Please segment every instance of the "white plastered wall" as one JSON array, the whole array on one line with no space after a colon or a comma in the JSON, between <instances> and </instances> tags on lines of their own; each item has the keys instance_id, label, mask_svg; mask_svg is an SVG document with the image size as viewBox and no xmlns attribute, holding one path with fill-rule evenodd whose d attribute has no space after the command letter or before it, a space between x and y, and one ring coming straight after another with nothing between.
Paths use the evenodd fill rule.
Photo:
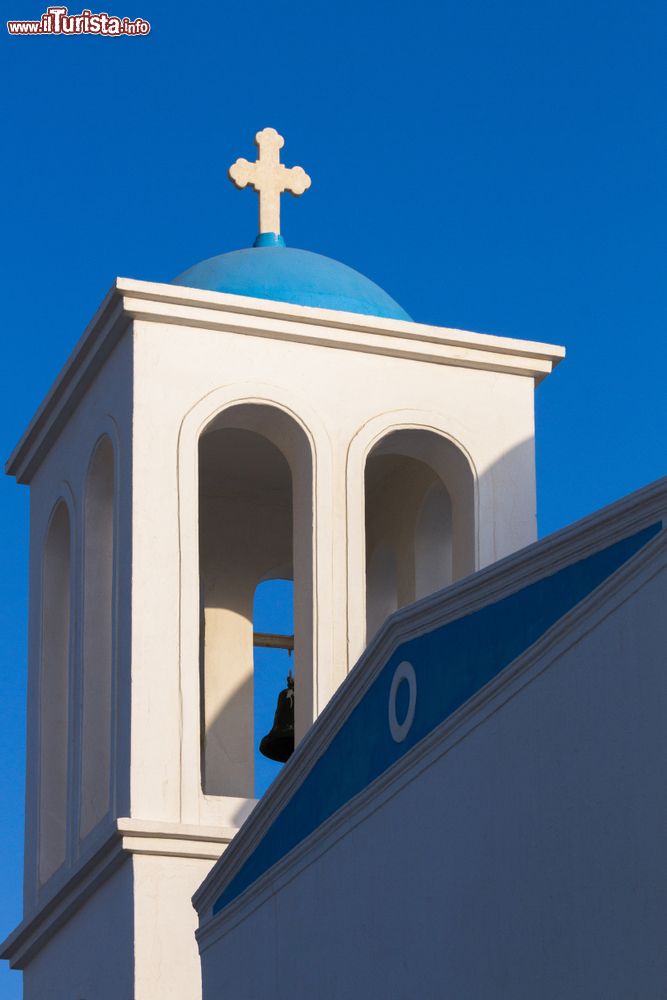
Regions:
<instances>
[{"instance_id":1,"label":"white plastered wall","mask_svg":"<svg viewBox=\"0 0 667 1000\"><path fill-rule=\"evenodd\" d=\"M364 472L366 456L384 435L401 428L425 429L452 442L470 462L475 488L475 567L482 567L536 538L533 433L533 379L525 376L432 364L369 353L143 321L135 323L134 534L134 661L159 664L160 691L149 668L134 676L135 744L141 748L132 778L134 814L185 822L233 823L238 799L203 795L199 775L199 593L197 547L197 441L203 428L226 409L240 405L272 407L303 428L313 453L313 598L314 715L321 710L365 645Z\"/></svg>"},{"instance_id":2,"label":"white plastered wall","mask_svg":"<svg viewBox=\"0 0 667 1000\"><path fill-rule=\"evenodd\" d=\"M201 933L204 1000L215 1000L222 988L239 1000L268 996L285 977L285 956L299 943L289 970L289 996L295 1000L382 997L403 1000L438 997L523 1000L662 999L667 975L667 954L664 947L664 855L667 674L664 670L666 567L664 542L661 551L587 601L587 612L568 616L541 645L539 655L529 650L476 697L476 704L441 725L441 736L415 748L412 763L358 796L356 807L293 852L287 866L276 865L274 880L212 919Z\"/></svg>"},{"instance_id":3,"label":"white plastered wall","mask_svg":"<svg viewBox=\"0 0 667 1000\"><path fill-rule=\"evenodd\" d=\"M188 901L210 869L212 862L204 859L134 854L97 886L95 891L28 963L24 978L24 1000L192 1000L201 995L201 970L194 938L197 915Z\"/></svg>"},{"instance_id":4,"label":"white plastered wall","mask_svg":"<svg viewBox=\"0 0 667 1000\"><path fill-rule=\"evenodd\" d=\"M31 914L65 884L73 869L81 864L107 836L111 817L129 812L130 620L131 536L130 514L131 476L132 344L129 336L120 342L46 455L31 482L30 508L30 587L27 768L24 897L24 913ZM108 437L114 449L115 475L115 615L109 732L109 768L105 768L108 786L97 791L93 810L82 800L83 658L83 598L84 504L90 461L101 437ZM46 530L53 508L61 499L69 510L71 538L70 568L71 588L70 619L67 787L57 793L66 802L66 860L43 885L38 872L40 825L39 793L40 783L40 689L43 664L43 624L42 565ZM96 822L80 836L82 814L94 813ZM89 678L94 683L94 669Z\"/></svg>"},{"instance_id":5,"label":"white plastered wall","mask_svg":"<svg viewBox=\"0 0 667 1000\"><path fill-rule=\"evenodd\" d=\"M212 862L201 859L136 854L132 859L134 876L135 970L133 1000L196 1000L201 994L201 969L194 938L197 921L196 913L190 904L191 897L210 870ZM89 1000L98 1000L96 995ZM112 1000L121 1000L115 995Z\"/></svg>"},{"instance_id":6,"label":"white plastered wall","mask_svg":"<svg viewBox=\"0 0 667 1000\"><path fill-rule=\"evenodd\" d=\"M133 912L134 885L132 861L129 857L40 949L27 964L24 974L24 1000L130 1000L134 1000L135 954L135 924Z\"/></svg>"},{"instance_id":7,"label":"white plastered wall","mask_svg":"<svg viewBox=\"0 0 667 1000\"><path fill-rule=\"evenodd\" d=\"M294 477L294 573L309 584L295 596L295 628L303 666L296 722L299 736L325 705L365 645L364 471L367 455L387 434L405 429L437 435L457 449L473 475L474 567L483 566L535 539L532 375L451 364L395 354L386 334L360 333L352 350L345 329L339 345L331 333L332 313L309 309L308 340L284 338L290 307L267 336L267 320L253 306L242 319L250 330L215 328L217 306L195 325L184 325L179 314L181 300L209 294L161 288L177 304L159 303L152 318L143 318L144 304L99 369L52 427L45 453L30 457L31 513L29 732L26 844L26 916L36 919L26 933L39 935L45 905L60 890L71 892L74 914L81 870L100 848L119 841L114 819L127 816L144 831L135 839L122 839L122 851L161 860L146 862L131 892L141 920L134 930L135 948L155 949L190 969L197 951L187 928L192 918L189 895L254 805L246 795L206 795L202 788L200 734L200 591L198 545L198 440L205 427L243 410L243 427L253 429L253 416L275 414L274 420L257 428L283 452ZM110 779L106 814L81 841L82 623L85 482L92 454L103 434L114 446L115 533L114 582L116 602L112 678ZM72 528L72 604L66 861L44 887L37 887L39 752L40 591L43 538L53 506L61 497L68 505ZM145 982L154 975L156 995L164 996L174 978L171 963L146 958ZM164 903L173 910L172 930L156 916L154 872L175 890ZM50 939L48 958L54 970L66 967L69 922ZM100 789L86 816L101 816ZM492 354L489 363L505 366L505 355ZM156 287L134 282L152 295Z\"/></svg>"}]
</instances>

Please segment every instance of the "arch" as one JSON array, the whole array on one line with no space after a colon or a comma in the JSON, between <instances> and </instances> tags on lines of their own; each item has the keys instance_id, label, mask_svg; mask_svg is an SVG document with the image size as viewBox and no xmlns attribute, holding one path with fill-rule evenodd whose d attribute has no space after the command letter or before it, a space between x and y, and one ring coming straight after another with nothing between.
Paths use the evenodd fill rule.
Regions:
<instances>
[{"instance_id":1,"label":"arch","mask_svg":"<svg viewBox=\"0 0 667 1000\"><path fill-rule=\"evenodd\" d=\"M311 471L312 538L328 537L333 517L332 468L332 447L324 424L316 411L293 391L270 383L249 381L241 385L234 383L220 385L201 396L184 415L179 429L177 471L180 566L179 571L180 608L179 649L180 696L182 717L181 766L181 814L185 822L203 821L233 825L245 814L246 800L226 796L209 796L203 792L201 730L200 724L203 690L198 664L200 660L200 607L198 537L198 442L203 430L228 409L245 406L267 407L273 412L279 412L299 430L307 452L307 464ZM300 642L300 654L312 656L310 705L305 691L296 703L297 738L303 734L333 689L332 677L344 651L335 659L330 645L322 643L321 632L328 606L312 601L312 636L308 649ZM310 571L314 590L328 587L332 573L331 549L313 542ZM312 500L317 488L319 499L316 509Z\"/></svg>"},{"instance_id":2,"label":"arch","mask_svg":"<svg viewBox=\"0 0 667 1000\"><path fill-rule=\"evenodd\" d=\"M253 657L253 598L258 582L270 578L294 579L295 705L297 739L312 722L314 701L313 665L313 481L312 452L307 436L297 422L284 411L265 403L241 403L223 409L203 427L198 442L200 623L201 757L203 788L206 795L254 796Z\"/></svg>"},{"instance_id":3,"label":"arch","mask_svg":"<svg viewBox=\"0 0 667 1000\"><path fill-rule=\"evenodd\" d=\"M72 547L70 511L66 502L62 497L54 506L47 528L42 557L42 587L39 737L40 782L39 807L39 879L43 885L65 861L67 852L69 686L71 634L71 579Z\"/></svg>"},{"instance_id":4,"label":"arch","mask_svg":"<svg viewBox=\"0 0 667 1000\"><path fill-rule=\"evenodd\" d=\"M349 564L349 589L355 588L354 570L361 571L364 614L350 624L351 653L359 652L381 624L373 564L377 546L391 546L396 562L396 606L400 607L474 571L477 560L477 479L472 462L464 446L439 425L440 419L407 411L403 414L385 414L371 422L353 439L348 458L349 502L354 503L355 476L353 462L361 472L361 482L357 480L364 511L359 513L360 532L351 517ZM355 557L353 546L355 538L361 546L362 558Z\"/></svg>"},{"instance_id":5,"label":"arch","mask_svg":"<svg viewBox=\"0 0 667 1000\"><path fill-rule=\"evenodd\" d=\"M85 837L108 812L111 792L112 708L114 637L115 509L115 455L111 439L106 434L96 443L89 465L85 488L84 520L82 682L80 837Z\"/></svg>"}]
</instances>

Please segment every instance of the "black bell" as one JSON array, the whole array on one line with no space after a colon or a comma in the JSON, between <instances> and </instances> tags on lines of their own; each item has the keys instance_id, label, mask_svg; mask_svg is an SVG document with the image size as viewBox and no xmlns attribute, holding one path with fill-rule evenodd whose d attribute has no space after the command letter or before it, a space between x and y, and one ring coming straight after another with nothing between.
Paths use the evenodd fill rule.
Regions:
<instances>
[{"instance_id":1,"label":"black bell","mask_svg":"<svg viewBox=\"0 0 667 1000\"><path fill-rule=\"evenodd\" d=\"M259 748L261 753L268 758L280 762L286 762L294 751L294 681L291 671L287 679L287 687L279 693L273 726L269 733L262 738Z\"/></svg>"}]
</instances>

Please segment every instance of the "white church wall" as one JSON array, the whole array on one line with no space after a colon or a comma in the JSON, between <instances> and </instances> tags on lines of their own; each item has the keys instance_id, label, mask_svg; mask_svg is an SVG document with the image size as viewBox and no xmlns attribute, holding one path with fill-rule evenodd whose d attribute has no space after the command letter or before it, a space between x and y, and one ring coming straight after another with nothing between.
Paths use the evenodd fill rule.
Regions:
<instances>
[{"instance_id":1,"label":"white church wall","mask_svg":"<svg viewBox=\"0 0 667 1000\"><path fill-rule=\"evenodd\" d=\"M359 667L305 743L247 825L248 853L243 853L244 830L196 895L205 1000L212 1000L225 990L237 1000L273 993L279 997L446 997L591 998L662 997L667 968L662 911L665 797L667 678L664 667L667 626L663 612L667 588L667 535L655 533L656 517L665 516L665 483L633 499L531 549L443 594L439 616L436 597L397 614L395 633L405 645L429 622L446 621L503 598L508 586L531 587L548 580L540 604L556 593L558 572L565 571L562 596L572 609L391 768L243 891L228 896L244 861L266 853L261 840L279 819L279 795L298 796L309 770L323 760L318 728L325 748L344 723L346 698L371 698L372 679ZM636 533L642 552L632 542L619 567L592 589L582 601L567 596L587 565L603 566L607 556L589 555ZM382 650L397 649L390 625L366 656L368 670ZM377 718L377 757L387 718Z\"/></svg>"},{"instance_id":2,"label":"white church wall","mask_svg":"<svg viewBox=\"0 0 667 1000\"><path fill-rule=\"evenodd\" d=\"M378 441L395 432L435 435L467 463L472 487L463 507L451 479L446 487L471 528L467 563L457 562L456 517L452 529L452 576L483 566L534 538L533 387L563 356L562 348L168 286L118 279L9 462L10 472L31 485L30 640L25 920L6 942L2 953L36 981L64 975L71 951L67 929L88 907L83 901L93 881L115 895L112 908L131 928L139 979L163 998L175 983L186 993L176 970L197 968L189 896L256 806L245 787L209 795L202 785L198 453L202 430L242 414L241 427L264 434L286 456L292 476L295 601L296 732L301 737L334 694L366 642L364 476L367 455ZM65 498L70 512L71 584L67 689L67 774L60 782L60 802L66 802L65 854L58 845L47 881L39 883L40 792L39 788L43 541L57 499ZM123 855L132 856L131 916L123 883L105 877ZM87 479L99 443L107 435L112 450L96 483ZM427 566L419 582L420 593L440 577ZM90 932L104 942L106 926L91 915ZM284 539L279 548L282 565L266 571L287 573ZM192 980L187 995L196 1000L199 980ZM101 600L105 611L91 617L91 607ZM85 576L94 562L95 580Z\"/></svg>"},{"instance_id":3,"label":"white church wall","mask_svg":"<svg viewBox=\"0 0 667 1000\"><path fill-rule=\"evenodd\" d=\"M95 847L93 834L81 840L82 801L83 701L83 650L84 536L85 500L89 465L102 435L113 443L119 478L128 489L122 495L115 484L118 500L116 516L119 534L117 575L125 581L116 610L118 676L113 679L114 690L128 676L129 662L130 565L131 559L129 486L131 482L132 360L131 341L126 337L116 347L40 463L31 482L28 716L24 906L27 915L49 898L64 884L70 873ZM40 714L42 671L42 651L49 645L43 632L43 577L46 531L54 504L60 497L67 501L70 520L70 585L68 678L64 704L60 691L51 708L66 715L67 769L58 782L50 781L51 793L65 803L65 852L55 870L39 873L37 859L41 851L40 836L50 837L40 820L40 759L47 751L42 742ZM129 809L129 784L123 762L128 760L129 746L126 737L129 713L119 718L112 703L108 709L113 718L108 739L113 740L115 760L108 747L111 774L107 780L107 801L118 815ZM101 686L108 690L108 677Z\"/></svg>"},{"instance_id":4,"label":"white church wall","mask_svg":"<svg viewBox=\"0 0 667 1000\"><path fill-rule=\"evenodd\" d=\"M130 1000L134 1000L134 979L135 973L132 860L128 860L106 880L33 955L24 972L24 1000Z\"/></svg>"},{"instance_id":5,"label":"white church wall","mask_svg":"<svg viewBox=\"0 0 667 1000\"><path fill-rule=\"evenodd\" d=\"M313 525L312 571L317 598L313 631L316 654L315 697L310 719L324 706L365 644L364 467L366 454L378 438L393 430L422 428L456 443L471 458L475 484L470 517L480 528L471 566L484 565L535 538L533 444L533 378L501 372L432 364L357 350L336 350L313 343L286 343L275 323L276 338L139 320L136 324L135 477L135 555L134 636L136 660L145 660L147 649L161 666L161 690L157 692L147 672L136 684L137 724L149 714L159 720L164 737L147 745L146 728L135 731L143 763L132 779L136 814L205 822L231 822L228 804L202 794L199 762L198 611L196 440L205 424L224 407L248 403L282 409L309 430L314 455L318 505ZM182 787L166 776L182 773ZM181 600L181 620L171 611ZM183 744L175 737L183 725Z\"/></svg>"},{"instance_id":6,"label":"white church wall","mask_svg":"<svg viewBox=\"0 0 667 1000\"><path fill-rule=\"evenodd\" d=\"M95 891L82 902L39 948L27 966L24 982L25 1000L173 1000L190 1000L200 995L201 972L195 941L196 915L188 901L211 867L212 860L137 853L129 857L105 879L95 884Z\"/></svg>"},{"instance_id":7,"label":"white church wall","mask_svg":"<svg viewBox=\"0 0 667 1000\"><path fill-rule=\"evenodd\" d=\"M223 985L238 1000L265 995L271 984L285 982L285 997L439 997L588 998L662 997L667 970L661 900L664 845L667 683L663 667L667 630L662 610L667 589L667 568L598 611L596 622L584 622L576 635L535 663L519 687L484 705L459 736L450 739L329 839L327 845L280 878L269 898L236 919L203 953L204 1000L218 996Z\"/></svg>"},{"instance_id":8,"label":"white church wall","mask_svg":"<svg viewBox=\"0 0 667 1000\"><path fill-rule=\"evenodd\" d=\"M193 894L212 866L212 861L194 858L165 857L137 854L132 859L134 875L135 965L134 991L127 996L135 1000L194 1000L201 995L201 970L194 938L196 926L196 914L189 902ZM122 1000L117 994L113 1000ZM95 995L89 1000L98 1000Z\"/></svg>"}]
</instances>

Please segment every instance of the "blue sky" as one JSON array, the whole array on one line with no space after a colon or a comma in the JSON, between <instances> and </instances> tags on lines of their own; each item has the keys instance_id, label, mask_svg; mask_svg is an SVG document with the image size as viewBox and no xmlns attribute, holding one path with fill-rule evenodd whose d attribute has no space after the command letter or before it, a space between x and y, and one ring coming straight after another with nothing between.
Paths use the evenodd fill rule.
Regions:
<instances>
[{"instance_id":1,"label":"blue sky","mask_svg":"<svg viewBox=\"0 0 667 1000\"><path fill-rule=\"evenodd\" d=\"M0 64L4 146L2 203L3 351L0 433L6 457L116 275L166 281L199 259L251 244L256 228L255 196L232 188L225 171L237 156L253 157L253 132L270 124L286 135L285 161L304 165L314 182L302 199L284 198L283 231L288 243L340 259L375 279L418 321L565 344L569 357L537 391L537 448L540 534L546 534L665 473L665 280L667 131L664 3L638 1L414 2L195 2L114 0L101 9L151 21L151 35L134 39L2 37ZM0 673L0 779L3 808L0 898L0 936L20 918L26 635L27 490L4 478L0 485L2 552L0 622L3 637ZM26 0L6 0L7 18L38 18L46 6ZM1 970L0 994L19 997L19 977Z\"/></svg>"}]
</instances>

